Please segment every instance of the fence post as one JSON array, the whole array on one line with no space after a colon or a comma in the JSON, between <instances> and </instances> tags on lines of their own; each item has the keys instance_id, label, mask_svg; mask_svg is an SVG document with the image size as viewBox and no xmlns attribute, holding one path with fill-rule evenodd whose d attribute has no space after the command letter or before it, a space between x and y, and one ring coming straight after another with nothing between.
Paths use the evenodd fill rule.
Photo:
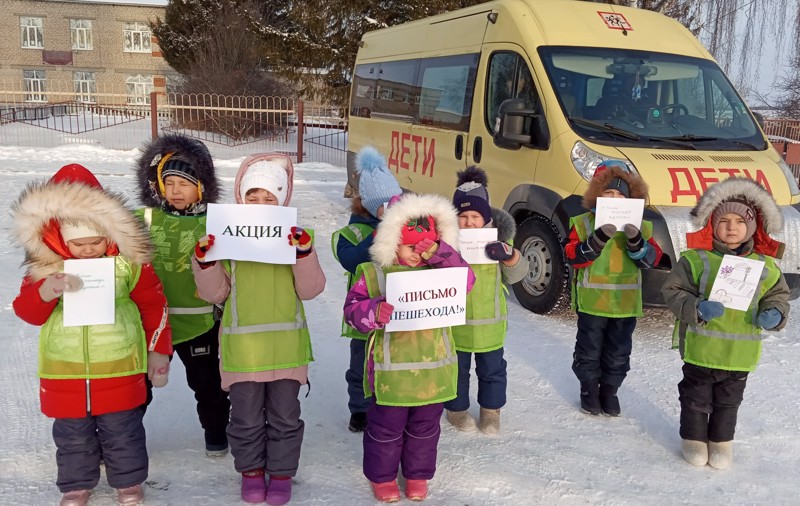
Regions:
<instances>
[{"instance_id":1,"label":"fence post","mask_svg":"<svg viewBox=\"0 0 800 506\"><path fill-rule=\"evenodd\" d=\"M297 163L302 163L303 153L303 145L304 123L304 102L298 99L297 106Z\"/></svg>"},{"instance_id":2,"label":"fence post","mask_svg":"<svg viewBox=\"0 0 800 506\"><path fill-rule=\"evenodd\" d=\"M151 90L150 95L150 102L151 124L151 137L154 141L158 136L158 113L157 92Z\"/></svg>"}]
</instances>

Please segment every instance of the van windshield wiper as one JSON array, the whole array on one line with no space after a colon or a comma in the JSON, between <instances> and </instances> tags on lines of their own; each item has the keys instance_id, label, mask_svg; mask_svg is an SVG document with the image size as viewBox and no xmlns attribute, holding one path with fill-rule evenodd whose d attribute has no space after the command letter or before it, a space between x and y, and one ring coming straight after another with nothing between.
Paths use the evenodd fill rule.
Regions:
<instances>
[{"instance_id":1,"label":"van windshield wiper","mask_svg":"<svg viewBox=\"0 0 800 506\"><path fill-rule=\"evenodd\" d=\"M689 149L696 150L697 148L693 143L682 140L679 140L675 138L659 137L652 137L647 139L650 142L662 142L667 143L672 145Z\"/></svg>"},{"instance_id":2,"label":"van windshield wiper","mask_svg":"<svg viewBox=\"0 0 800 506\"><path fill-rule=\"evenodd\" d=\"M692 134L684 134L684 135L673 137L666 137L662 139L681 141L695 141L699 142L708 141L723 141L749 148L749 149L758 151L759 149L756 145L746 142L728 138L724 138L709 136L699 136Z\"/></svg>"},{"instance_id":3,"label":"van windshield wiper","mask_svg":"<svg viewBox=\"0 0 800 506\"><path fill-rule=\"evenodd\" d=\"M597 129L598 130L609 133L625 138L638 141L642 138L637 134L624 129L619 128L607 122L601 123L581 118L572 117L568 117L568 120L579 125Z\"/></svg>"}]
</instances>

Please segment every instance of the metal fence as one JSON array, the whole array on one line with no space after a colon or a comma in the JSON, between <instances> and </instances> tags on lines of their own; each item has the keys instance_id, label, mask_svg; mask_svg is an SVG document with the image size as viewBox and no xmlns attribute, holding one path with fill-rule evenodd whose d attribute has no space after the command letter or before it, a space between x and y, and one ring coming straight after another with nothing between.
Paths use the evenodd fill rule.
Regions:
<instances>
[{"instance_id":1,"label":"metal fence","mask_svg":"<svg viewBox=\"0 0 800 506\"><path fill-rule=\"evenodd\" d=\"M24 83L0 83L0 145L50 147L67 144L94 144L113 149L135 149L162 132L176 132L203 140L215 157L233 158L259 152L281 152L299 161L317 161L343 167L346 162L347 124L338 109L304 102L293 97L244 97L203 94L158 93L134 94L129 90L111 89L79 91L70 83L48 82L33 93Z\"/></svg>"}]
</instances>

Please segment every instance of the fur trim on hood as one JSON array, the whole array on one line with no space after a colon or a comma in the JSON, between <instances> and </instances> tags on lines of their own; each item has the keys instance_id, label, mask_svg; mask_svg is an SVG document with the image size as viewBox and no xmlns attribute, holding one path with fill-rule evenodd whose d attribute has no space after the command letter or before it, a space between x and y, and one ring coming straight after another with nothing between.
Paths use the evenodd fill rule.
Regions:
<instances>
[{"instance_id":1,"label":"fur trim on hood","mask_svg":"<svg viewBox=\"0 0 800 506\"><path fill-rule=\"evenodd\" d=\"M408 220L429 215L433 216L438 237L458 251L458 218L455 209L449 200L441 196L432 194L413 194L409 193L401 196L399 200L389 206L385 212L378 226L373 243L369 250L372 261L382 267L388 267L395 264L402 228Z\"/></svg>"},{"instance_id":2,"label":"fur trim on hood","mask_svg":"<svg viewBox=\"0 0 800 506\"><path fill-rule=\"evenodd\" d=\"M25 263L29 274L35 281L54 273L63 272L63 260L69 255L60 233L60 223L90 223L103 232L116 247L109 248L111 254L117 251L138 265L151 262L152 249L148 232L141 221L125 206L125 199L121 195L83 184L50 182L31 183L12 206L15 223L14 233L16 240L25 250ZM62 251L57 253L50 244Z\"/></svg>"},{"instance_id":3,"label":"fur trim on hood","mask_svg":"<svg viewBox=\"0 0 800 506\"><path fill-rule=\"evenodd\" d=\"M142 154L136 162L136 172L140 199L143 205L150 207L161 207L166 200L160 190L158 182L158 164L164 156L170 153L190 164L203 187L201 203L216 203L220 196L220 183L216 176L212 158L207 147L199 140L176 134L166 134L145 145L142 150Z\"/></svg>"},{"instance_id":4,"label":"fur trim on hood","mask_svg":"<svg viewBox=\"0 0 800 506\"><path fill-rule=\"evenodd\" d=\"M271 162L279 165L285 169L287 173L287 188L286 197L282 206L289 206L293 191L293 180L294 168L290 157L286 155L278 153L261 153L253 155L247 157L241 164L236 175L234 183L234 201L238 204L243 204L244 202L241 197L240 192L242 179L253 164L263 161Z\"/></svg>"},{"instance_id":5,"label":"fur trim on hood","mask_svg":"<svg viewBox=\"0 0 800 506\"><path fill-rule=\"evenodd\" d=\"M619 178L623 180L628 184L630 191L630 198L644 199L647 206L648 197L648 186L639 175L627 172L616 166L611 166L600 173L595 175L589 183L589 186L583 196L582 204L585 209L590 210L596 208L596 201L602 194L614 178Z\"/></svg>"},{"instance_id":6,"label":"fur trim on hood","mask_svg":"<svg viewBox=\"0 0 800 506\"><path fill-rule=\"evenodd\" d=\"M753 251L778 258L783 254L784 244L774 239L770 235L781 231L783 227L783 213L771 195L759 184L749 179L733 177L712 185L706 190L690 213L693 226L699 229L695 232L687 232L687 247L694 249L713 249L713 231L711 223L711 217L714 210L723 202L733 199L740 199L748 202L755 211L757 216L757 226L753 238Z\"/></svg>"},{"instance_id":7,"label":"fur trim on hood","mask_svg":"<svg viewBox=\"0 0 800 506\"><path fill-rule=\"evenodd\" d=\"M516 232L516 225L514 219L509 213L502 209L492 207L491 210L493 225L497 228L498 234L498 241L509 243L514 239Z\"/></svg>"}]
</instances>

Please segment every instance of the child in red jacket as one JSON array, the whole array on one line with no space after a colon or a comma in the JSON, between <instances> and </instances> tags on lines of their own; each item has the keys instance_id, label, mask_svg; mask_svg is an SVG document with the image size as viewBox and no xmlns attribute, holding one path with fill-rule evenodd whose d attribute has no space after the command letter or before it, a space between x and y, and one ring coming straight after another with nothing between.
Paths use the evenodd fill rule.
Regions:
<instances>
[{"instance_id":1,"label":"child in red jacket","mask_svg":"<svg viewBox=\"0 0 800 506\"><path fill-rule=\"evenodd\" d=\"M139 504L143 499L142 484L147 477L148 462L141 406L146 398L145 375L158 387L166 384L172 346L166 303L161 284L150 264L151 249L147 233L119 196L104 191L93 174L80 165L71 164L60 169L49 182L30 185L14 205L15 233L26 254L27 272L13 306L16 314L27 323L42 327L39 342L39 369L41 410L46 416L54 418L53 432L58 470L57 486L62 493L61 506L86 505L91 491L99 483L101 455L104 460L109 485L117 489L119 504ZM63 273L64 259L83 259L113 257L115 261L115 323L106 325L64 326L61 294L81 289L80 277Z\"/></svg>"}]
</instances>

